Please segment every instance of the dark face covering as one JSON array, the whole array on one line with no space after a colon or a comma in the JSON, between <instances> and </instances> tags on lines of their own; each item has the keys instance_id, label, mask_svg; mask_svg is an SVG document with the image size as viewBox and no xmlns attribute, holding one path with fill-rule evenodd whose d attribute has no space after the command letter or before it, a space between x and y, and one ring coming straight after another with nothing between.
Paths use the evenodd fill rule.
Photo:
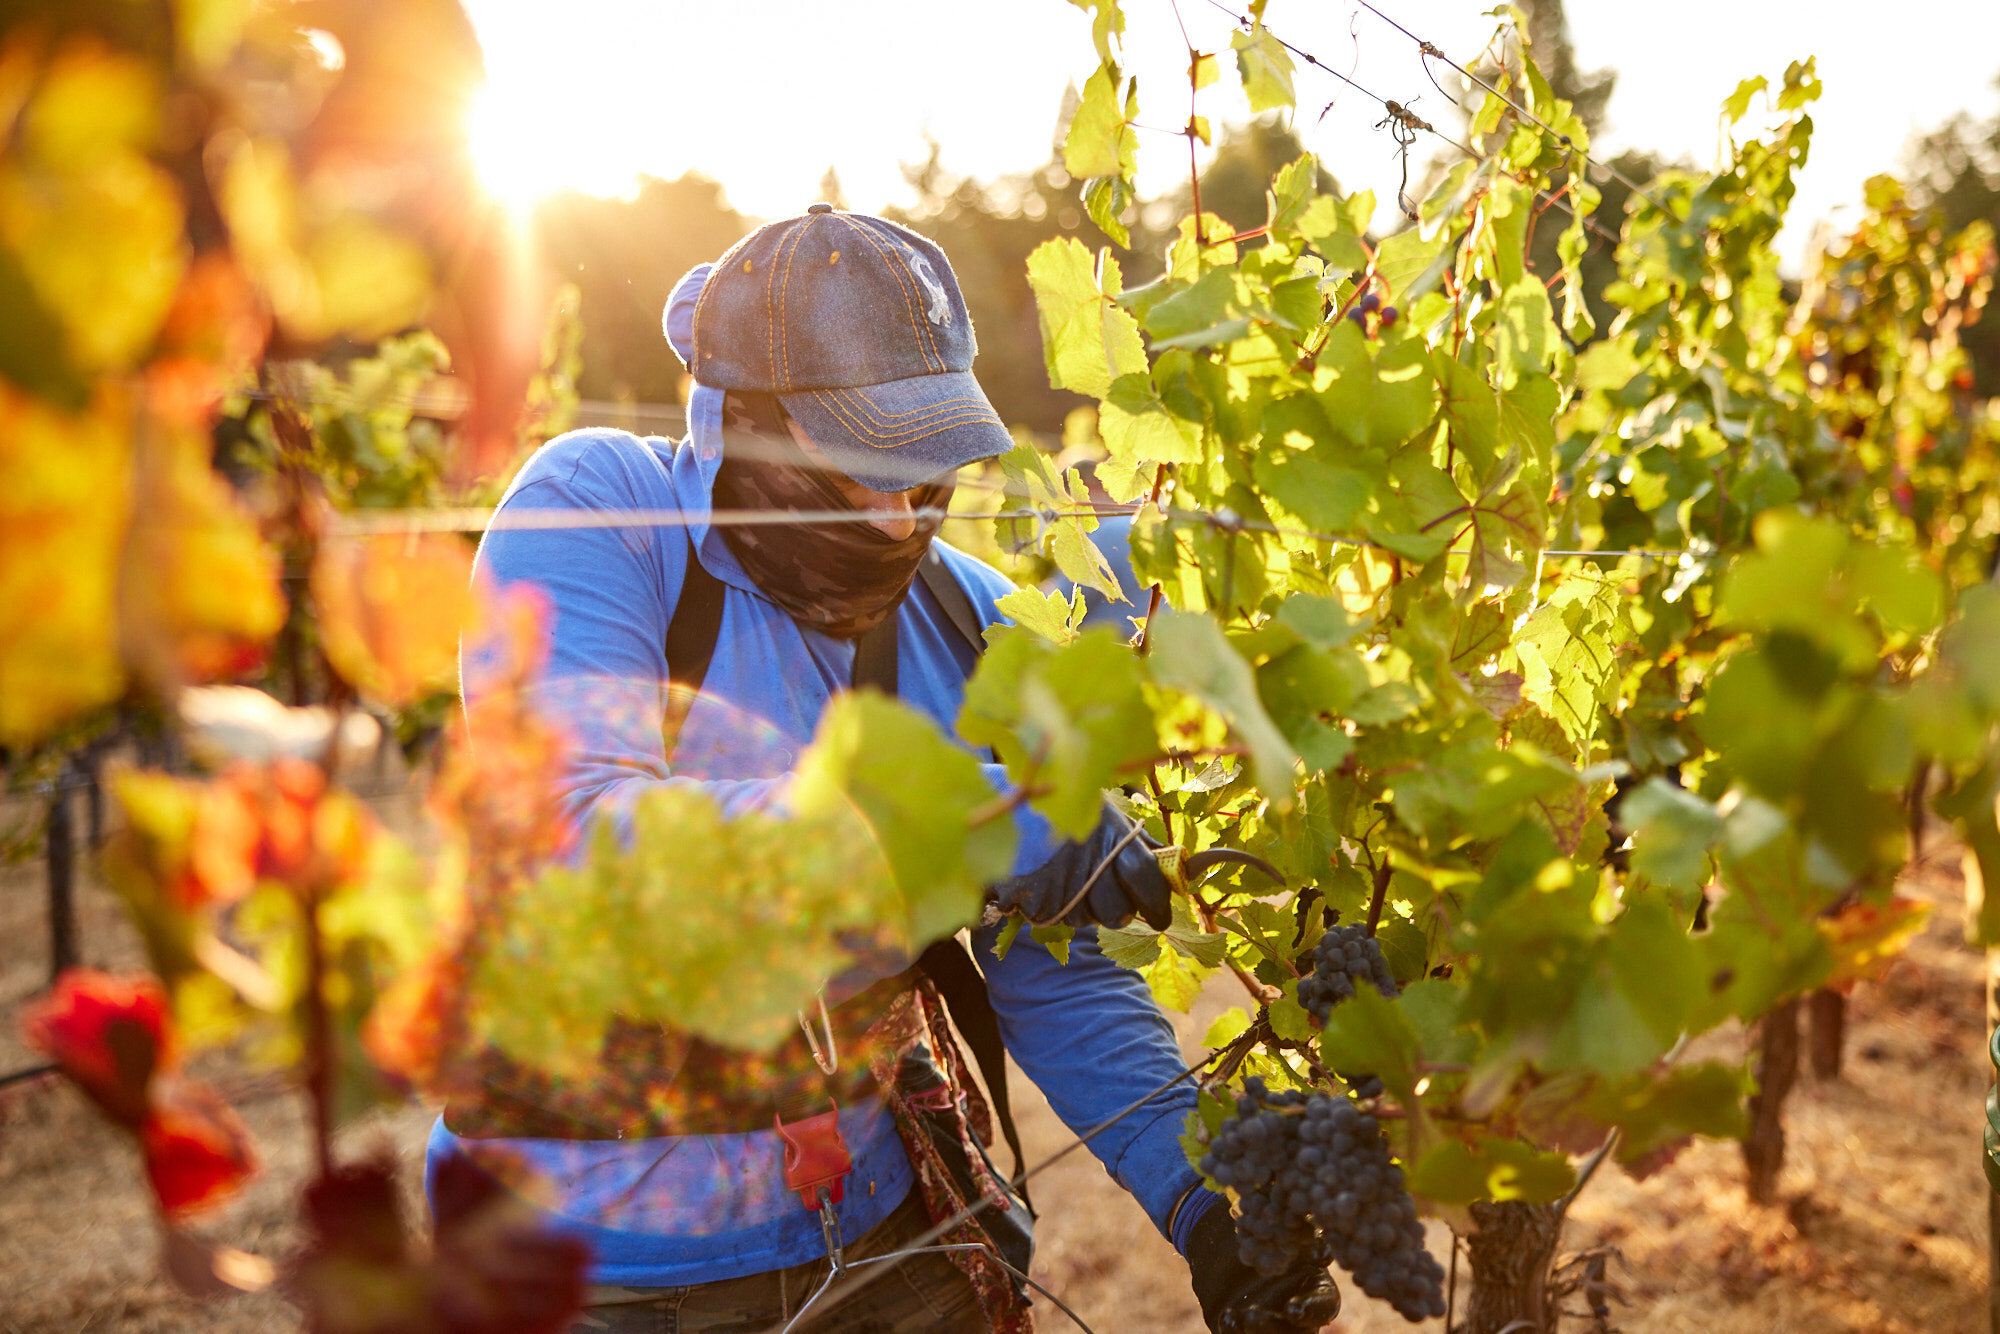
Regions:
<instances>
[{"instance_id":1,"label":"dark face covering","mask_svg":"<svg viewBox=\"0 0 2000 1334\"><path fill-rule=\"evenodd\" d=\"M760 590L798 622L836 638L857 640L892 614L907 591L938 527L937 520L920 516L910 536L893 539L865 520L838 523L718 525L725 543ZM732 436L713 487L717 510L771 510L858 511L829 474L805 454L792 439L774 395L730 393L726 401L725 424ZM909 497L914 509L943 509L953 494L950 475L914 490ZM736 448L739 433L756 435Z\"/></svg>"}]
</instances>

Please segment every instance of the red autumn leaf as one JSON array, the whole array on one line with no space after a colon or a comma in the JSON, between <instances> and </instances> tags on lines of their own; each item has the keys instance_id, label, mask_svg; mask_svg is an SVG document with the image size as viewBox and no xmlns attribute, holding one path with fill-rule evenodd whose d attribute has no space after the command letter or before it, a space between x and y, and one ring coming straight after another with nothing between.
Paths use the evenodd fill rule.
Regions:
<instances>
[{"instance_id":1,"label":"red autumn leaf","mask_svg":"<svg viewBox=\"0 0 2000 1334\"><path fill-rule=\"evenodd\" d=\"M196 797L192 835L187 843L188 863L184 873L174 878L180 906L192 911L210 902L236 902L255 888L261 837L259 815L253 798L237 783L219 781L201 785Z\"/></svg>"},{"instance_id":2,"label":"red autumn leaf","mask_svg":"<svg viewBox=\"0 0 2000 1334\"><path fill-rule=\"evenodd\" d=\"M317 807L326 791L325 776L317 765L298 759L280 758L265 766L237 766L230 771L229 780L247 792L261 817L261 837L257 852L257 869L260 877L294 883L308 877L313 861Z\"/></svg>"},{"instance_id":3,"label":"red autumn leaf","mask_svg":"<svg viewBox=\"0 0 2000 1334\"><path fill-rule=\"evenodd\" d=\"M428 1258L418 1251L402 1217L392 1161L381 1160L342 1167L308 1187L303 1205L311 1241L290 1275L290 1287L305 1309L311 1334L553 1334L567 1327L582 1304L588 1252L581 1242L542 1231L530 1206L466 1159L455 1158L442 1165L438 1176L436 1241Z\"/></svg>"},{"instance_id":4,"label":"red autumn leaf","mask_svg":"<svg viewBox=\"0 0 2000 1334\"><path fill-rule=\"evenodd\" d=\"M117 977L92 969L74 968L63 971L51 995L28 1010L22 1020L26 1043L51 1058L111 1119L136 1130L149 1115L149 1092L156 1073L171 1069L177 1058L163 989L149 976Z\"/></svg>"},{"instance_id":5,"label":"red autumn leaf","mask_svg":"<svg viewBox=\"0 0 2000 1334\"><path fill-rule=\"evenodd\" d=\"M182 1080L166 1084L167 1091L139 1130L148 1178L167 1218L176 1221L213 1207L234 1196L260 1166L254 1144L240 1118L212 1087L199 1082Z\"/></svg>"},{"instance_id":6,"label":"red autumn leaf","mask_svg":"<svg viewBox=\"0 0 2000 1334\"><path fill-rule=\"evenodd\" d=\"M371 817L349 797L326 789L326 776L318 764L282 757L264 764L237 764L216 780L200 787L187 865L198 896L190 908L208 900L235 902L263 879L301 886L341 885L362 875L375 827Z\"/></svg>"},{"instance_id":7,"label":"red autumn leaf","mask_svg":"<svg viewBox=\"0 0 2000 1334\"><path fill-rule=\"evenodd\" d=\"M75 1083L115 1121L139 1135L149 1181L170 1220L196 1212L228 1198L258 1169L257 1156L241 1120L213 1089L202 1083L175 1079L179 1053L162 986L150 976L116 977L89 968L65 970L50 997L30 1009L22 1021L28 1044L52 1058Z\"/></svg>"}]
</instances>

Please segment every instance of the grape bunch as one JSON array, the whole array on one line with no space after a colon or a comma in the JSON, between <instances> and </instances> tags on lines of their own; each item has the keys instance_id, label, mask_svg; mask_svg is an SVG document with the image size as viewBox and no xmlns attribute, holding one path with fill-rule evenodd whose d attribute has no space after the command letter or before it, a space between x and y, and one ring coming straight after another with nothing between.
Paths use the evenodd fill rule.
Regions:
<instances>
[{"instance_id":1,"label":"grape bunch","mask_svg":"<svg viewBox=\"0 0 2000 1334\"><path fill-rule=\"evenodd\" d=\"M1379 330L1393 327L1398 322L1399 313L1396 307L1384 304L1379 295L1371 291L1363 294L1348 310L1346 317L1372 339Z\"/></svg>"},{"instance_id":2,"label":"grape bunch","mask_svg":"<svg viewBox=\"0 0 2000 1334\"><path fill-rule=\"evenodd\" d=\"M1379 942L1358 923L1331 928L1315 945L1313 973L1299 982L1298 1002L1323 1024L1334 1006L1354 996L1357 981L1367 980L1386 998L1395 998L1400 992L1382 955Z\"/></svg>"},{"instance_id":3,"label":"grape bunch","mask_svg":"<svg viewBox=\"0 0 2000 1334\"><path fill-rule=\"evenodd\" d=\"M1244 1263L1265 1273L1281 1273L1302 1256L1326 1252L1351 1274L1364 1293L1386 1302L1411 1322L1444 1315L1443 1269L1424 1247L1422 1226L1378 1123L1347 1099L1321 1093L1271 1092L1253 1076L1201 1162L1203 1172L1238 1194L1238 1253Z\"/></svg>"}]
</instances>

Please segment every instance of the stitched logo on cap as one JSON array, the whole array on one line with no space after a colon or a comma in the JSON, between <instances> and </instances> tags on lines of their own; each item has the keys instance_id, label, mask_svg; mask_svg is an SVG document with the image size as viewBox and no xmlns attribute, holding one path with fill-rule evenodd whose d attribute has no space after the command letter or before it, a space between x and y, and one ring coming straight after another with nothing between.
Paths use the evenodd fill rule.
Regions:
<instances>
[{"instance_id":1,"label":"stitched logo on cap","mask_svg":"<svg viewBox=\"0 0 2000 1334\"><path fill-rule=\"evenodd\" d=\"M947 292L930 267L926 258L913 250L905 250L910 268L924 288L929 302L925 317L934 324L948 327L953 320Z\"/></svg>"}]
</instances>

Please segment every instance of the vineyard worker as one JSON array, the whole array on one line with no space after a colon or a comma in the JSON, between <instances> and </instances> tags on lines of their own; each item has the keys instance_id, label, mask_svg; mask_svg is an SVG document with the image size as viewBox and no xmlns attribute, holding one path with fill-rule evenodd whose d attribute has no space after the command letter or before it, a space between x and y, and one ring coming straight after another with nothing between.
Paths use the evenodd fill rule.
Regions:
<instances>
[{"instance_id":1,"label":"vineyard worker","mask_svg":"<svg viewBox=\"0 0 2000 1334\"><path fill-rule=\"evenodd\" d=\"M786 781L831 695L850 686L887 627L894 692L950 734L978 648L952 616L969 604L977 630L1000 621L1003 576L931 537L957 468L1001 453L1013 443L970 372L976 348L965 304L946 257L932 242L885 220L815 205L807 214L767 225L682 280L664 315L669 340L694 377L686 443L589 428L554 439L531 459L507 492L501 515L537 511L535 524L491 528L478 561L498 582L531 581L549 596L548 660L537 701L577 742L567 795L577 816L615 818L649 787L700 784L730 813L783 809ZM448 1109L431 1138L430 1163L498 1147L537 1170L547 1224L592 1246L594 1289L577 1331L758 1330L782 1326L826 1275L833 1229L849 1259L898 1249L969 1200L999 1192L975 1140L986 1112L928 995L904 973L832 1008L837 1045L850 1046L857 1023L895 1030L893 1079L816 1072L798 1040L768 1058L615 1027L605 1046L646 1058L585 1090L530 1084L531 1095ZM1194 1099L1169 1027L1139 976L1106 960L1090 928L1078 933L1065 966L1023 933L1001 959L989 925L973 938L1005 1047L1077 1133L1103 1126L1089 1146L1183 1255L1210 1327L1273 1334L1319 1328L1340 1304L1323 1267L1265 1279L1238 1262L1229 1208L1190 1169L1179 1140ZM801 1329L857 1331L1027 1330L1022 1289L984 1253L911 1257L834 1308L817 1308ZM1045 915L1070 902L1130 826L1113 811L1085 842L1061 844L1038 814L1019 807L1016 874L993 888L999 905ZM1167 885L1145 846L1129 842L1072 917L1082 924L1166 919ZM829 1106L852 1167L818 1213L784 1183L786 1126ZM706 523L710 509L889 511L868 522L743 526ZM1016 1199L983 1212L984 1234L1025 1268L1027 1208ZM707 655L698 694L674 727L671 758L661 728L687 657ZM685 512L685 525L548 524L561 513ZM721 608L703 645L676 610L712 594Z\"/></svg>"}]
</instances>

